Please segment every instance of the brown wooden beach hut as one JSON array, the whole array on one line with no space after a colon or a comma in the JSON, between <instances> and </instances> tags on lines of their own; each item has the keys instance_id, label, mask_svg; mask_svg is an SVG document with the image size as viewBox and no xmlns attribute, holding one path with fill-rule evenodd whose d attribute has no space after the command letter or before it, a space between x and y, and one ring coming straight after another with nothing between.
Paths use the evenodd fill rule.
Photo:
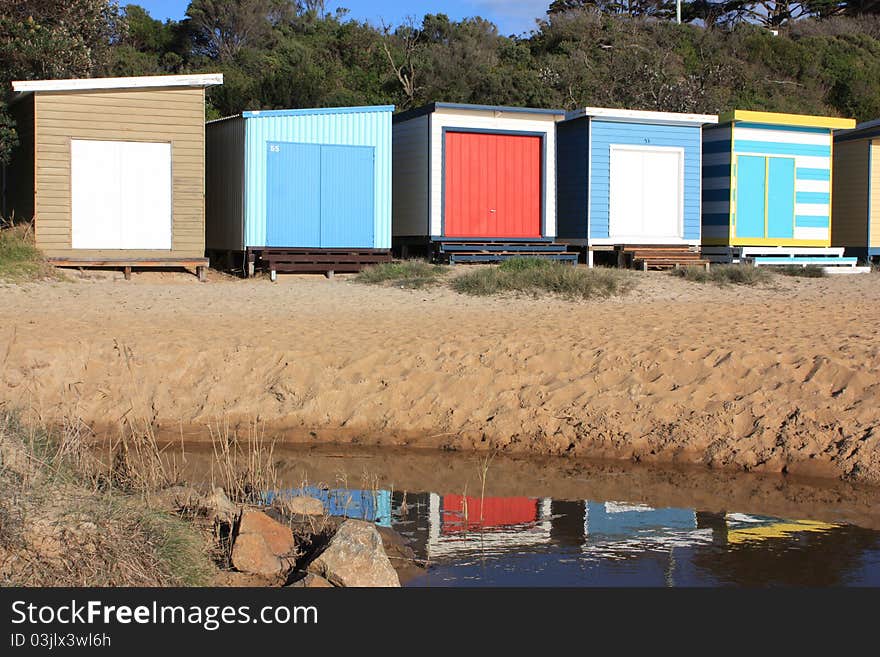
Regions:
<instances>
[{"instance_id":1,"label":"brown wooden beach hut","mask_svg":"<svg viewBox=\"0 0 880 657\"><path fill-rule=\"evenodd\" d=\"M132 267L184 267L197 269L201 278L208 263L205 257L204 205L205 171L205 87L222 83L222 74L25 81L13 82L12 111L18 126L20 145L3 177L3 214L34 220L36 244L55 266L123 268L127 276Z\"/></svg>"}]
</instances>

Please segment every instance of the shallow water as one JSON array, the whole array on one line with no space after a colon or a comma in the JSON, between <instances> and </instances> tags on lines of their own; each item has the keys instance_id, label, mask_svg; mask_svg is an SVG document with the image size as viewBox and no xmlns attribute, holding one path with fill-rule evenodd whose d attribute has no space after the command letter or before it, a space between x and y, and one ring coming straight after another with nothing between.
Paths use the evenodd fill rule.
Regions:
<instances>
[{"instance_id":1,"label":"shallow water","mask_svg":"<svg viewBox=\"0 0 880 657\"><path fill-rule=\"evenodd\" d=\"M650 468L628 464L549 459L485 457L450 454L339 449L287 449L276 452L281 491L305 492L321 498L331 514L372 520L401 532L428 568L404 584L412 586L880 586L880 491L838 482L819 482L713 472L700 469ZM210 455L187 453L187 465L195 479L208 470Z\"/></svg>"}]
</instances>

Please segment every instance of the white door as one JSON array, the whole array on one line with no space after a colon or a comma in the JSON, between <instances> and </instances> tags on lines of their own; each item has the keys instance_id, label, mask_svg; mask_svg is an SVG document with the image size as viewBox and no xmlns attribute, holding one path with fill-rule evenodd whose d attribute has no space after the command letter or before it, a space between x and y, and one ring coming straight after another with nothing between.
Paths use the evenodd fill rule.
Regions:
<instances>
[{"instance_id":1,"label":"white door","mask_svg":"<svg viewBox=\"0 0 880 657\"><path fill-rule=\"evenodd\" d=\"M683 239L683 149L673 148L630 146L610 146L610 178L609 235L621 242L649 244L674 241Z\"/></svg>"},{"instance_id":2,"label":"white door","mask_svg":"<svg viewBox=\"0 0 880 657\"><path fill-rule=\"evenodd\" d=\"M172 198L171 143L78 140L71 140L72 247L76 249L139 249L170 250L172 229Z\"/></svg>"}]
</instances>

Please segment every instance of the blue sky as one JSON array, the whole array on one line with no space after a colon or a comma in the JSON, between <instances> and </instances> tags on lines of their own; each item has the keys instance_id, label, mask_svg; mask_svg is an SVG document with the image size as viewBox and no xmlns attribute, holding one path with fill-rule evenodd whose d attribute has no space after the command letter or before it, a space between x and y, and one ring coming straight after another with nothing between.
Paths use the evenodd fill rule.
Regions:
<instances>
[{"instance_id":1,"label":"blue sky","mask_svg":"<svg viewBox=\"0 0 880 657\"><path fill-rule=\"evenodd\" d=\"M454 19L477 15L491 20L498 25L502 34L523 33L535 27L535 19L544 15L551 0L410 0L403 2L396 0L327 0L327 9L332 11L341 6L349 9L351 17L372 22L378 25L383 20L387 23L396 25L409 16L420 18L427 13L445 13ZM182 18L189 0L141 0L133 3L145 7L153 17L163 20L169 18L176 20ZM120 0L121 5L128 4L127 0Z\"/></svg>"}]
</instances>

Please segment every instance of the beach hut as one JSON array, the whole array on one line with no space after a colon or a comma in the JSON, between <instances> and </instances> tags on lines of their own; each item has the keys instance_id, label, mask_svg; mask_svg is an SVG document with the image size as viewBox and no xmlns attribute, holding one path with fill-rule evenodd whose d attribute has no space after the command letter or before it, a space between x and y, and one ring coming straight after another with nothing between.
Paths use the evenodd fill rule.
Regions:
<instances>
[{"instance_id":1,"label":"beach hut","mask_svg":"<svg viewBox=\"0 0 880 657\"><path fill-rule=\"evenodd\" d=\"M646 269L699 263L700 221L701 132L704 125L717 123L717 116L710 115L612 109L587 107L567 113L564 121L557 124L558 158L557 210L559 239L584 249L588 265L593 266L594 251L615 251L618 264L634 264Z\"/></svg>"},{"instance_id":2,"label":"beach hut","mask_svg":"<svg viewBox=\"0 0 880 657\"><path fill-rule=\"evenodd\" d=\"M393 167L394 171L393 234L395 247L405 257L413 250L421 250L437 259L453 263L498 261L516 255L527 254L565 260L576 259L576 254L567 254L565 245L553 243L556 233L555 123L565 115L559 110L458 104L438 102L395 115L393 121Z\"/></svg>"},{"instance_id":3,"label":"beach hut","mask_svg":"<svg viewBox=\"0 0 880 657\"><path fill-rule=\"evenodd\" d=\"M855 260L842 258L843 249L831 247L832 130L854 127L854 120L828 117L736 110L720 117L719 125L703 130L703 170L702 233L703 253L716 261L747 261L759 265L791 264L854 265Z\"/></svg>"},{"instance_id":4,"label":"beach hut","mask_svg":"<svg viewBox=\"0 0 880 657\"><path fill-rule=\"evenodd\" d=\"M14 97L10 106L18 127L20 145L4 175L3 213L34 220L36 244L55 266L96 266L124 268L127 278L132 267L195 267L202 276L206 265L204 234L204 183L205 87L222 83L222 74L26 81L13 82Z\"/></svg>"},{"instance_id":5,"label":"beach hut","mask_svg":"<svg viewBox=\"0 0 880 657\"><path fill-rule=\"evenodd\" d=\"M832 186L832 206L834 217L831 237L833 246L844 247L847 255L869 260L880 259L880 119L857 125L855 129L835 132L834 145L834 168Z\"/></svg>"},{"instance_id":6,"label":"beach hut","mask_svg":"<svg viewBox=\"0 0 880 657\"><path fill-rule=\"evenodd\" d=\"M251 111L207 123L207 204L206 245L212 257L241 258L247 275L252 275L257 266L268 269L273 281L278 271L325 273L359 271L364 265L390 260L391 233L391 106Z\"/></svg>"}]
</instances>

